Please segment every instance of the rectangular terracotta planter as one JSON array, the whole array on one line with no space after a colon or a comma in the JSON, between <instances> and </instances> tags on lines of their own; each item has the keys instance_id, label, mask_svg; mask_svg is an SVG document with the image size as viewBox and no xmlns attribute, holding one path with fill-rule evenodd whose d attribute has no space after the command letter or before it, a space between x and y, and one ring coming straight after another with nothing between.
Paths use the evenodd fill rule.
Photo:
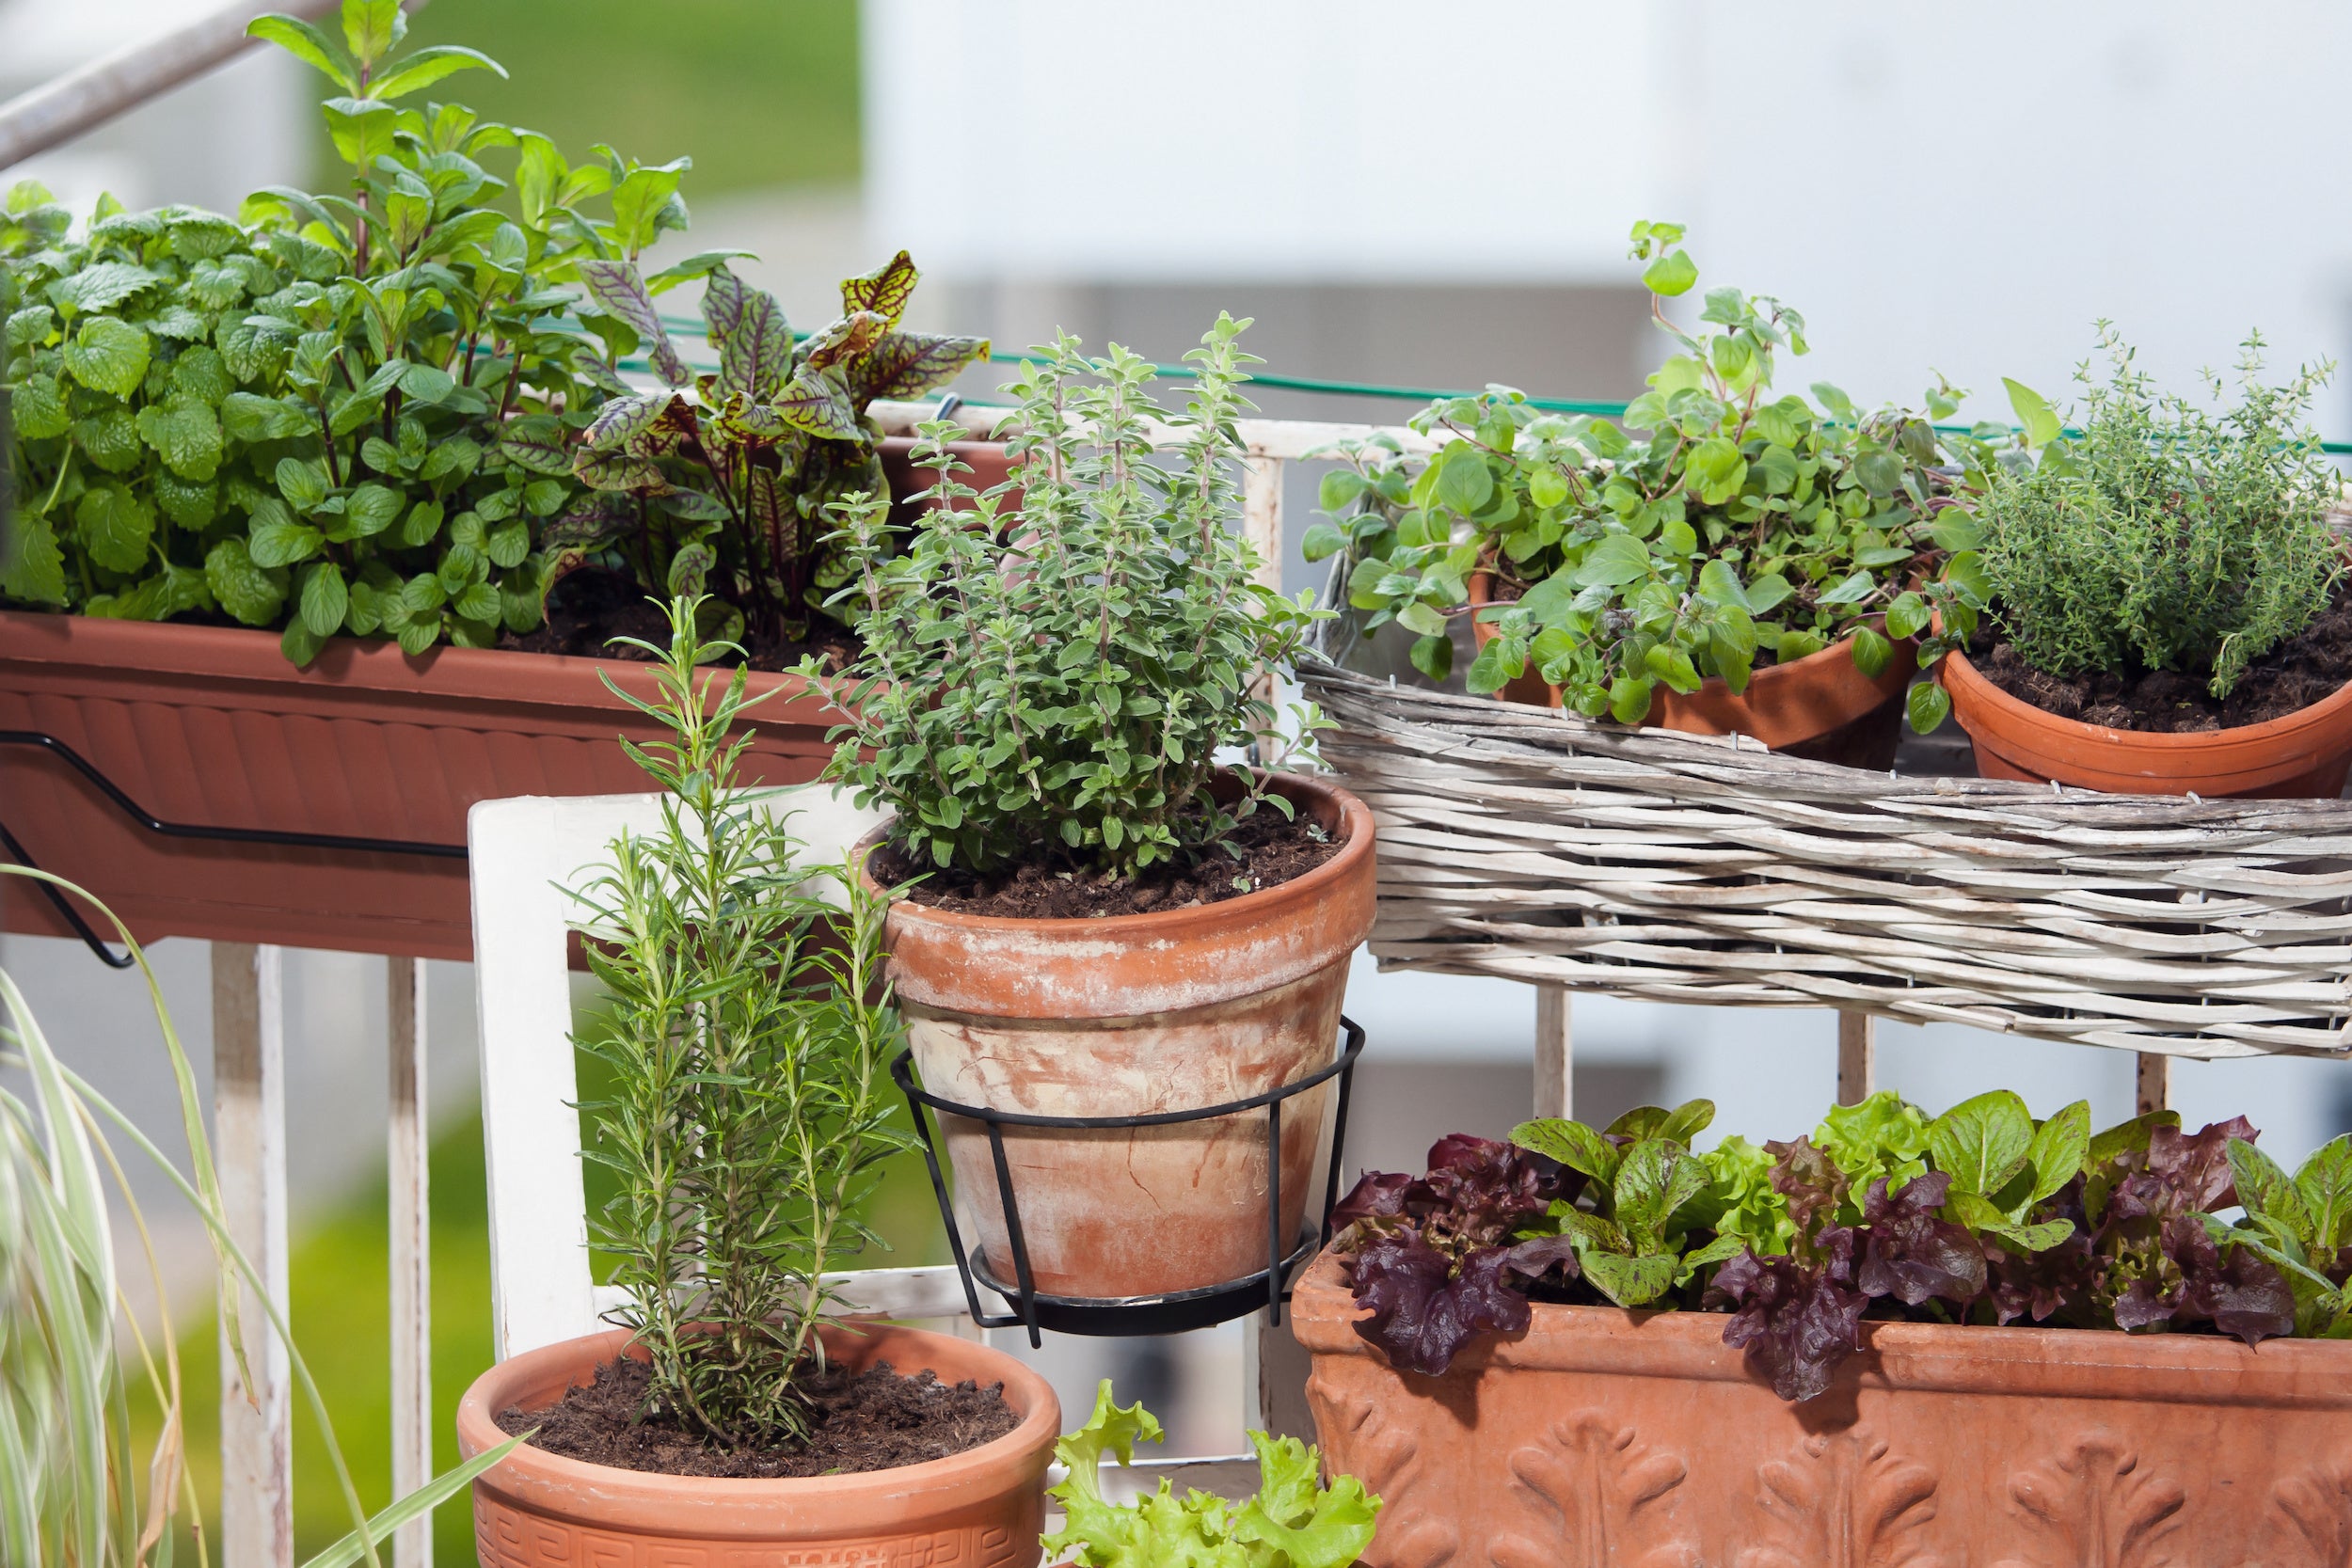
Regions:
<instances>
[{"instance_id":1,"label":"rectangular terracotta planter","mask_svg":"<svg viewBox=\"0 0 2352 1568\"><path fill-rule=\"evenodd\" d=\"M468 808L484 798L643 792L649 784L615 739L653 740L659 728L603 688L600 668L640 696L654 690L644 664L442 646L413 659L389 643L338 639L307 669L287 662L274 632L0 611L0 730L45 731L79 752L150 813L165 821L464 846ZM178 936L462 959L472 956L467 866L464 859L282 847L161 837L138 825L58 757L32 747L0 746L0 820L41 867L79 882L106 900L143 941ZM745 776L766 785L807 783L822 769L834 714L799 676L755 673L752 686L779 691L755 712ZM47 900L13 885L0 911L7 930L71 935Z\"/></svg>"},{"instance_id":2,"label":"rectangular terracotta planter","mask_svg":"<svg viewBox=\"0 0 2352 1568\"><path fill-rule=\"evenodd\" d=\"M1471 1346L1441 1379L1396 1373L1350 1326L1357 1314L1335 1259L1327 1255L1312 1267L1293 1301L1295 1333L1313 1356L1309 1397L1328 1466L1358 1477L1385 1502L1367 1563L1382 1568L1497 1564L1497 1568L2339 1568L2352 1558L2352 1344L2273 1339L2255 1349L2220 1337L1875 1323L1828 1395L1796 1407L1781 1402L1722 1341L1723 1315L1537 1305L1526 1333Z\"/></svg>"}]
</instances>

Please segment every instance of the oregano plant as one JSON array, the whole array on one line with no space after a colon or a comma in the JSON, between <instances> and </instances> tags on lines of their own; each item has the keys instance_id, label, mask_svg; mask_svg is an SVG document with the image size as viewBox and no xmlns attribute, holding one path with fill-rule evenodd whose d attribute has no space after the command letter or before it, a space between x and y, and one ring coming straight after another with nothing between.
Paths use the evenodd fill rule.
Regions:
<instances>
[{"instance_id":1,"label":"oregano plant","mask_svg":"<svg viewBox=\"0 0 2352 1568\"><path fill-rule=\"evenodd\" d=\"M1295 660L1319 612L1259 582L1259 556L1239 531L1236 419L1248 408L1242 322L1223 314L1186 358L1197 373L1184 410L1167 416L1150 400L1154 367L1119 344L1093 359L1066 333L1024 365L1009 388L1019 397L1012 478L984 494L964 485L947 444L961 433L950 423L926 423L916 455L936 475L932 510L903 551L886 523L886 501L869 495L834 504L853 579L836 597L863 638L831 774L897 813L896 841L919 863L985 873L1024 859L1119 877L1213 846L1260 807L1292 808L1254 774L1228 800L1213 791L1223 748L1244 747L1274 730L1275 711L1254 684L1262 672ZM1174 461L1154 462L1155 426L1164 420L1174 438Z\"/></svg>"},{"instance_id":2,"label":"oregano plant","mask_svg":"<svg viewBox=\"0 0 2352 1568\"><path fill-rule=\"evenodd\" d=\"M743 672L696 671L739 650L703 643L696 600L673 601L670 645L636 644L655 664L658 697L644 701L606 679L614 695L664 724L669 739L626 749L662 793L660 829L615 840L609 863L580 895L588 965L609 1000L606 1013L575 1037L610 1069L605 1097L582 1105L594 1132L583 1156L614 1172L617 1189L593 1226L628 1301L613 1316L650 1354L652 1405L690 1430L738 1447L804 1436L810 1408L800 1391L803 1371L824 1361L818 1330L831 1301L823 1277L876 1240L860 1216L884 1158L911 1143L892 1123L887 1065L902 1032L881 971L883 899L864 891L854 865L811 865L781 819L738 784L745 713L755 706ZM819 877L842 890L843 907L832 910L806 891Z\"/></svg>"}]
</instances>

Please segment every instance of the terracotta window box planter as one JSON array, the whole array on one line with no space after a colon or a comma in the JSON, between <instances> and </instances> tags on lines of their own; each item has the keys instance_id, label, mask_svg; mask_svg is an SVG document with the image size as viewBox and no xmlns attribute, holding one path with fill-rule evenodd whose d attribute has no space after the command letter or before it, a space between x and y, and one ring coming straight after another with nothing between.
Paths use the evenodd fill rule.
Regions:
<instances>
[{"instance_id":1,"label":"terracotta window box planter","mask_svg":"<svg viewBox=\"0 0 2352 1568\"><path fill-rule=\"evenodd\" d=\"M0 729L45 732L73 749L145 809L167 822L464 846L467 810L485 798L643 792L646 781L614 738L656 739L657 725L612 697L597 676L601 668L628 689L651 696L652 673L644 664L449 647L411 659L391 643L337 640L307 669L287 662L275 632L0 611ZM29 747L0 747L0 820L42 868L81 883L107 901L143 942L180 936L460 959L472 956L467 862L459 857L296 848L160 836L138 824L59 757ZM823 736L838 717L798 676L755 673L753 686L780 691L757 711L746 773L761 784L808 783L831 754ZM72 935L47 899L20 891L0 909L7 930Z\"/></svg>"},{"instance_id":2,"label":"terracotta window box planter","mask_svg":"<svg viewBox=\"0 0 2352 1568\"><path fill-rule=\"evenodd\" d=\"M1042 1378L1002 1352L948 1336L894 1327L823 1330L832 1358L856 1369L882 1359L906 1375L929 1369L944 1383L1000 1384L1022 1422L1012 1433L959 1455L889 1469L802 1479L726 1480L675 1477L588 1464L523 1445L473 1484L478 1557L488 1568L538 1568L544 1564L690 1564L926 1565L930 1568L1029 1568L1040 1560L1046 1472L1061 1422L1058 1402ZM544 1409L623 1350L628 1332L617 1329L526 1352L491 1368L466 1392L456 1418L461 1453L469 1458L506 1440L494 1418L505 1408Z\"/></svg>"},{"instance_id":3,"label":"terracotta window box planter","mask_svg":"<svg viewBox=\"0 0 2352 1568\"><path fill-rule=\"evenodd\" d=\"M1367 1563L1385 1568L1490 1562L1504 1568L1597 1568L1603 1564L1800 1568L1872 1564L2230 1568L2344 1563L2352 1535L2352 1347L2333 1340L2272 1340L2256 1349L2216 1336L1866 1323L1864 1352L1845 1362L1830 1393L1801 1405L1786 1404L1722 1342L1723 1315L1537 1305L1525 1334L1473 1344L1438 1379L1396 1373L1350 1326L1358 1315L1335 1257L1316 1262L1293 1300L1294 1331L1313 1358L1308 1393L1328 1465L1361 1479L1385 1503Z\"/></svg>"}]
</instances>

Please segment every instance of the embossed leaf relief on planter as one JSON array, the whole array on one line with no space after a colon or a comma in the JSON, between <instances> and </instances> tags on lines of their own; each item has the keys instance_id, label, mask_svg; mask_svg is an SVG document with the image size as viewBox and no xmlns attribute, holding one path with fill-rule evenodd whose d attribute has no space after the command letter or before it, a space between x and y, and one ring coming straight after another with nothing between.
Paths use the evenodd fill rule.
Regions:
<instances>
[{"instance_id":1,"label":"embossed leaf relief on planter","mask_svg":"<svg viewBox=\"0 0 2352 1568\"><path fill-rule=\"evenodd\" d=\"M1996 1568L2209 1568L2175 1558L2169 1544L2180 1525L2186 1493L2177 1481L2142 1469L2137 1453L2109 1433L2095 1431L2077 1439L2061 1453L2011 1474L2008 1491L2026 1542L2019 1555L2002 1560Z\"/></svg>"},{"instance_id":2,"label":"embossed leaf relief on planter","mask_svg":"<svg viewBox=\"0 0 2352 1568\"><path fill-rule=\"evenodd\" d=\"M1389 1499L1422 1497L1422 1490L1409 1487L1420 1466L1418 1436L1409 1425L1382 1421L1376 1402L1364 1393L1344 1389L1319 1371L1309 1379L1307 1392L1321 1432L1332 1435L1325 1447L1334 1454L1334 1466L1357 1477L1371 1494ZM1440 1568L1454 1560L1460 1548L1460 1533L1453 1519L1390 1501L1379 1516L1372 1556L1383 1568ZM1340 1453L1347 1458L1343 1467L1335 1462Z\"/></svg>"},{"instance_id":3,"label":"embossed leaf relief on planter","mask_svg":"<svg viewBox=\"0 0 2352 1568\"><path fill-rule=\"evenodd\" d=\"M2273 1490L2265 1555L2249 1560L2249 1568L2352 1568L2352 1455L2312 1466L2278 1481Z\"/></svg>"},{"instance_id":4,"label":"embossed leaf relief on planter","mask_svg":"<svg viewBox=\"0 0 2352 1568\"><path fill-rule=\"evenodd\" d=\"M1684 1460L1638 1442L1634 1427L1619 1425L1599 1409L1575 1412L1548 1427L1541 1441L1517 1449L1508 1461L1510 1494L1534 1532L1502 1535L1488 1548L1495 1568L1696 1568L1700 1561L1696 1541L1677 1528L1675 1496L1689 1475Z\"/></svg>"},{"instance_id":5,"label":"embossed leaf relief on planter","mask_svg":"<svg viewBox=\"0 0 2352 1568\"><path fill-rule=\"evenodd\" d=\"M1764 1464L1757 1471L1756 1543L1739 1553L1737 1568L1943 1568L1921 1534L1935 1516L1936 1474L1922 1465L1893 1453L1888 1444L1861 1428L1806 1437L1788 1458Z\"/></svg>"}]
</instances>

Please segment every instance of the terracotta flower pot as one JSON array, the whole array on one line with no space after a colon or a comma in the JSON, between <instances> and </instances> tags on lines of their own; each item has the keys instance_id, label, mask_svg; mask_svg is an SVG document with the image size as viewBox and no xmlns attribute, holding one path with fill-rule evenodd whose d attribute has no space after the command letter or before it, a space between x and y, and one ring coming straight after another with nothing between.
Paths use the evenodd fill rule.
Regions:
<instances>
[{"instance_id":1,"label":"terracotta flower pot","mask_svg":"<svg viewBox=\"0 0 2352 1568\"><path fill-rule=\"evenodd\" d=\"M1788 664L1766 665L1754 670L1744 692L1735 694L1720 677L1708 677L1698 691L1685 695L1657 686L1646 724L1692 734L1749 736L1778 752L1861 768L1883 768L1892 766L1905 692L1917 669L1915 641L1895 640L1892 656L1877 677L1866 677L1855 666L1844 641ZM1502 689L1503 700L1533 705L1563 706L1562 693L1530 668ZM1470 579L1471 602L1483 608L1490 603L1491 577L1480 572ZM1473 636L1481 649L1498 634L1493 626L1473 618Z\"/></svg>"},{"instance_id":2,"label":"terracotta flower pot","mask_svg":"<svg viewBox=\"0 0 2352 1568\"><path fill-rule=\"evenodd\" d=\"M539 1568L545 1564L596 1565L928 1564L942 1568L1028 1568L1039 1561L1045 1475L1061 1421L1058 1404L1045 1380L1008 1355L966 1340L900 1327L824 1331L829 1354L856 1368L885 1359L903 1374L930 1369L944 1382L998 1383L1022 1420L1014 1432L960 1455L894 1469L802 1479L732 1480L675 1477L587 1464L523 1446L473 1483L477 1547L485 1568ZM494 1417L508 1407L541 1409L622 1351L629 1335L616 1330L547 1346L503 1361L477 1379L461 1402L456 1421L461 1453L469 1458L506 1440Z\"/></svg>"},{"instance_id":3,"label":"terracotta flower pot","mask_svg":"<svg viewBox=\"0 0 2352 1568\"><path fill-rule=\"evenodd\" d=\"M468 808L490 797L643 792L647 783L613 738L655 739L656 726L604 689L599 668L642 696L653 693L645 665L447 646L410 659L393 644L338 639L307 669L288 663L273 632L0 611L0 729L47 732L73 748L146 809L166 821L464 846ZM43 868L79 882L107 901L143 941L181 936L463 959L472 956L467 865L463 858L297 849L160 836L142 828L55 754L13 745L0 749L0 821ZM811 781L831 752L824 735L837 717L795 675L755 674L753 686L780 691L756 711L746 773L763 784ZM0 910L8 930L68 935L48 901L17 888Z\"/></svg>"},{"instance_id":4,"label":"terracotta flower pot","mask_svg":"<svg viewBox=\"0 0 2352 1568\"><path fill-rule=\"evenodd\" d=\"M2299 711L2265 722L2209 732L2169 734L2119 730L2061 718L2008 694L1979 673L1957 649L1939 661L1938 676L1951 699L1954 716L1970 736L1979 774L1989 778L2058 783L2108 793L2196 794L2201 798L2334 798L2342 794L2352 761L2352 683Z\"/></svg>"},{"instance_id":5,"label":"terracotta flower pot","mask_svg":"<svg viewBox=\"0 0 2352 1568\"><path fill-rule=\"evenodd\" d=\"M898 527L911 527L923 510L922 503L913 499L930 486L934 476L930 468L918 467L912 460L914 437L886 437L879 444L882 464L894 502L890 520ZM1006 442L976 441L949 442L949 451L972 469L957 478L976 490L984 492L1009 479L1015 466ZM1005 512L1017 510L1018 495Z\"/></svg>"},{"instance_id":6,"label":"terracotta flower pot","mask_svg":"<svg viewBox=\"0 0 2352 1568\"><path fill-rule=\"evenodd\" d=\"M1080 1117L1149 1115L1224 1103L1280 1087L1333 1061L1349 958L1374 922L1374 820L1359 800L1326 781L1284 775L1277 786L1343 842L1331 859L1293 881L1212 905L1097 919L998 919L943 911L903 899L888 914L889 968L926 1090L962 1104L1030 1114ZM1268 1259L1266 1117L1250 1113L1149 1129L1107 1131L1006 1128L1003 1140L1037 1291L1052 1295L1097 1300L1192 1291L1264 1274ZM946 1117L943 1126L960 1194L980 1227L981 1265L998 1282L1016 1279L989 1140L969 1118ZM1283 1102L1279 1193L1283 1236L1299 1236L1331 1083Z\"/></svg>"},{"instance_id":7,"label":"terracotta flower pot","mask_svg":"<svg viewBox=\"0 0 2352 1568\"><path fill-rule=\"evenodd\" d=\"M2352 1534L2352 1346L2333 1341L2267 1341L2258 1349L2215 1336L1876 1323L1822 1398L1792 1407L1744 1370L1740 1353L1721 1343L1724 1316L1537 1305L1526 1333L1472 1346L1441 1379L1398 1374L1351 1328L1356 1312L1335 1259L1325 1257L1303 1280L1292 1305L1295 1335L1313 1355L1308 1394L1329 1468L1357 1476L1385 1501L1367 1563L1376 1568L1435 1568L1445 1562L1544 1568L1948 1564L2212 1568L2344 1563Z\"/></svg>"}]
</instances>

